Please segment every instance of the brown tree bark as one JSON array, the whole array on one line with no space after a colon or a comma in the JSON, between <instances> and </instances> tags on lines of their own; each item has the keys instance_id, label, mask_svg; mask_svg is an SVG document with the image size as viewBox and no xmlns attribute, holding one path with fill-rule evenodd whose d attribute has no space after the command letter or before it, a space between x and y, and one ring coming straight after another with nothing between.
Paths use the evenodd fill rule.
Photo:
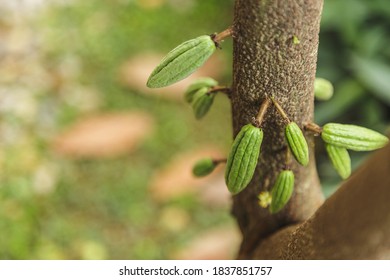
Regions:
<instances>
[{"instance_id":1,"label":"brown tree bark","mask_svg":"<svg viewBox=\"0 0 390 280\"><path fill-rule=\"evenodd\" d=\"M267 259L390 259L390 148L390 144L378 151L353 174L351 178L340 187L338 191L327 200L310 219L301 224L286 228L264 240L255 249L254 258Z\"/></svg>"},{"instance_id":2,"label":"brown tree bark","mask_svg":"<svg viewBox=\"0 0 390 280\"><path fill-rule=\"evenodd\" d=\"M236 135L242 126L251 122L264 98L272 96L279 102L289 117L302 128L304 123L312 121L314 99L313 92L317 57L319 26L323 0L237 0L235 4L234 27L234 50L232 108L234 135ZM268 110L263 124L264 138L258 165L254 177L248 187L241 193L233 197L233 213L236 217L243 235L243 240L238 258L243 259L251 258L262 240L286 226L298 223L308 219L323 202L323 198L315 166L313 140L312 134L305 134L309 145L310 161L309 166L303 167L293 160L288 160L286 143L284 135L285 123L272 105ZM293 196L286 208L276 215L269 214L268 210L259 207L257 197L259 192L270 189L275 181L277 174L284 168L287 163L295 174L295 188ZM298 39L298 44L294 37Z\"/></svg>"},{"instance_id":3,"label":"brown tree bark","mask_svg":"<svg viewBox=\"0 0 390 280\"><path fill-rule=\"evenodd\" d=\"M390 145L378 151L333 195L324 203L315 167L313 143L313 135L305 134L310 150L310 163L308 167L303 167L286 156L286 143L284 139L284 124L280 116L272 106L268 111L263 125L264 137L259 161L255 175L248 187L241 193L233 197L233 211L243 235L243 239L238 258L247 259L390 259ZM234 52L232 105L234 136L242 126L252 121L264 99L272 96L279 102L290 118L302 128L304 123L310 122L313 117L313 89L316 67L319 27L322 5L323 0L237 0L235 5L234 34ZM258 206L257 196L260 191L269 190L279 173L288 163L296 176L294 194L286 208L276 215L271 215L268 211Z\"/></svg>"}]
</instances>

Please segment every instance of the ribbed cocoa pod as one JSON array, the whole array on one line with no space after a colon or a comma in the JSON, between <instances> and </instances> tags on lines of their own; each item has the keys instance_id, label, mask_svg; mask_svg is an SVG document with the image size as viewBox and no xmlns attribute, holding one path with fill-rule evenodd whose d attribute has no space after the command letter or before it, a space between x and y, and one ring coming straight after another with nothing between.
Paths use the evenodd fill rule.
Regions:
<instances>
[{"instance_id":1,"label":"ribbed cocoa pod","mask_svg":"<svg viewBox=\"0 0 390 280\"><path fill-rule=\"evenodd\" d=\"M150 76L147 82L147 86L150 88L156 88L165 87L175 83L185 78L191 74L206 62L209 57L213 54L216 49L215 43L209 34L185 42L181 44L167 54L153 71Z\"/></svg>"},{"instance_id":2,"label":"ribbed cocoa pod","mask_svg":"<svg viewBox=\"0 0 390 280\"><path fill-rule=\"evenodd\" d=\"M295 158L301 165L305 166L308 164L309 160L309 155L308 146L305 138L301 130L295 122L291 122L286 126L285 133L286 139L290 148L291 151Z\"/></svg>"},{"instance_id":3,"label":"ribbed cocoa pod","mask_svg":"<svg viewBox=\"0 0 390 280\"><path fill-rule=\"evenodd\" d=\"M370 129L354 125L350 125L334 123L327 123L323 128L321 135L322 138L326 143L356 151L369 151L381 148L388 143L389 139L385 136L377 132Z\"/></svg>"},{"instance_id":4,"label":"ribbed cocoa pod","mask_svg":"<svg viewBox=\"0 0 390 280\"><path fill-rule=\"evenodd\" d=\"M232 149L227 160L225 175L225 179L228 189L232 194L236 194L240 192L248 185L252 178L257 164L261 145L263 138L263 132L261 128L256 127L251 124L247 124L241 128L233 143Z\"/></svg>"},{"instance_id":5,"label":"ribbed cocoa pod","mask_svg":"<svg viewBox=\"0 0 390 280\"><path fill-rule=\"evenodd\" d=\"M290 170L283 170L278 176L274 185L271 190L271 194L272 200L270 205L269 210L272 214L276 213L283 209L290 199L292 195L294 187L294 173Z\"/></svg>"},{"instance_id":6,"label":"ribbed cocoa pod","mask_svg":"<svg viewBox=\"0 0 390 280\"><path fill-rule=\"evenodd\" d=\"M346 179L350 176L351 172L351 159L347 150L347 149L329 144L325 144L326 148L326 150L331 161L333 166L342 179Z\"/></svg>"}]
</instances>

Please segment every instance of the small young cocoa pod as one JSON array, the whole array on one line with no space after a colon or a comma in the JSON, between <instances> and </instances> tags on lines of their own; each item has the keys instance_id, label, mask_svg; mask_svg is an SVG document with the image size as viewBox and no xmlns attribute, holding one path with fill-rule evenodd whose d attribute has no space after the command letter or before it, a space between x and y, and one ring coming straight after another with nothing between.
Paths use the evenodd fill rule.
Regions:
<instances>
[{"instance_id":1,"label":"small young cocoa pod","mask_svg":"<svg viewBox=\"0 0 390 280\"><path fill-rule=\"evenodd\" d=\"M269 209L270 213L274 214L278 212L283 209L290 199L292 195L294 187L294 173L290 170L283 170L278 176L274 185L271 190L271 194L272 200Z\"/></svg>"},{"instance_id":2,"label":"small young cocoa pod","mask_svg":"<svg viewBox=\"0 0 390 280\"><path fill-rule=\"evenodd\" d=\"M210 158L205 158L196 162L192 170L193 175L197 177L203 177L208 175L215 169L216 165L214 161Z\"/></svg>"},{"instance_id":3,"label":"small young cocoa pod","mask_svg":"<svg viewBox=\"0 0 390 280\"><path fill-rule=\"evenodd\" d=\"M324 126L321 135L322 138L326 143L356 151L369 151L381 148L390 140L387 137L377 132L370 129L354 125L350 125L334 123L329 123Z\"/></svg>"},{"instance_id":4,"label":"small young cocoa pod","mask_svg":"<svg viewBox=\"0 0 390 280\"><path fill-rule=\"evenodd\" d=\"M351 172L351 160L348 152L347 149L329 144L325 144L326 150L331 161L333 166L342 179L346 179L350 176Z\"/></svg>"},{"instance_id":5,"label":"small young cocoa pod","mask_svg":"<svg viewBox=\"0 0 390 280\"><path fill-rule=\"evenodd\" d=\"M202 88L205 88L210 89L210 88L218 85L218 82L215 80L211 78L207 77L202 77L204 78L199 78L194 81L187 89L185 93L185 101L189 103L191 103L193 99L193 97L196 92Z\"/></svg>"},{"instance_id":6,"label":"small young cocoa pod","mask_svg":"<svg viewBox=\"0 0 390 280\"><path fill-rule=\"evenodd\" d=\"M150 76L147 82L147 86L150 88L158 88L168 86L181 80L187 77L204 64L205 61L213 54L216 49L215 43L209 35L204 35L185 42L181 44L167 54L153 71Z\"/></svg>"},{"instance_id":7,"label":"small young cocoa pod","mask_svg":"<svg viewBox=\"0 0 390 280\"><path fill-rule=\"evenodd\" d=\"M286 126L285 133L286 139L291 151L295 158L301 165L305 166L307 165L309 161L309 157L308 146L305 138L301 130L295 122L291 122Z\"/></svg>"},{"instance_id":8,"label":"small young cocoa pod","mask_svg":"<svg viewBox=\"0 0 390 280\"><path fill-rule=\"evenodd\" d=\"M203 87L196 92L193 97L192 106L195 116L196 119L200 119L206 115L206 114L209 110L214 100L215 95L213 94L207 94L208 88L204 87Z\"/></svg>"},{"instance_id":9,"label":"small young cocoa pod","mask_svg":"<svg viewBox=\"0 0 390 280\"><path fill-rule=\"evenodd\" d=\"M252 178L257 164L261 145L263 138L263 132L261 128L256 127L251 124L247 124L241 128L233 143L232 149L228 157L225 174L225 179L228 189L232 194L236 194L240 192L248 185Z\"/></svg>"},{"instance_id":10,"label":"small young cocoa pod","mask_svg":"<svg viewBox=\"0 0 390 280\"><path fill-rule=\"evenodd\" d=\"M314 84L314 94L316 99L318 100L325 101L330 99L333 95L334 90L333 86L331 82L325 79L321 78L316 78Z\"/></svg>"}]
</instances>

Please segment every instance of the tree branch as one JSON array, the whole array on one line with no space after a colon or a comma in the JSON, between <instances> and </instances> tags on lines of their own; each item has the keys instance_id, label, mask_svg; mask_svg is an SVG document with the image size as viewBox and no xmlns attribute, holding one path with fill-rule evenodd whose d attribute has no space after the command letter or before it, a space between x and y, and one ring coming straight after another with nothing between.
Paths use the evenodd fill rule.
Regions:
<instances>
[{"instance_id":1,"label":"tree branch","mask_svg":"<svg viewBox=\"0 0 390 280\"><path fill-rule=\"evenodd\" d=\"M234 48L232 106L234 135L236 135L243 125L250 123L264 99L272 96L280 102L289 118L301 127L313 119L314 94L314 84L318 44L319 24L323 0L236 0L234 20L234 33L233 42ZM258 206L257 196L260 192L269 190L286 161L286 143L284 134L285 122L272 106L267 112L262 126L264 135L258 166L252 181L244 191L233 197L233 213L236 217L243 235L243 240L238 258L248 259L252 257L253 251L261 240L285 226L303 221L312 215L323 201L315 165L313 135L307 132L306 138L309 145L310 161L308 167L303 167L294 161L290 165L295 175L295 191L287 207L276 215L270 215L268 211ZM294 37L299 39L300 44L294 44Z\"/></svg>"},{"instance_id":2,"label":"tree branch","mask_svg":"<svg viewBox=\"0 0 390 280\"><path fill-rule=\"evenodd\" d=\"M256 250L254 257L262 259L390 259L390 144L378 151L357 170L350 179L343 184L338 191L327 200L310 219L300 225L287 228L265 240L261 244Z\"/></svg>"}]
</instances>

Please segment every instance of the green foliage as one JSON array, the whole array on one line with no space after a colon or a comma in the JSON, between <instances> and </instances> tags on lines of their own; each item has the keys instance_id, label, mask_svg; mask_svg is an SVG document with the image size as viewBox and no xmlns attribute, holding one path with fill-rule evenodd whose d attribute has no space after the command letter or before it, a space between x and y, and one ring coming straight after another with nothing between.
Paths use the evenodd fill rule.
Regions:
<instances>
[{"instance_id":1,"label":"green foliage","mask_svg":"<svg viewBox=\"0 0 390 280\"><path fill-rule=\"evenodd\" d=\"M130 57L146 51L158 51L166 54L175 44L205 33L222 30L231 24L233 1L210 0L206 1L184 1L193 3L192 8L186 8L185 4L173 6L177 1L161 1L162 5L154 8L144 8L141 4L147 1L80 1L52 8L40 15L41 22L29 25L38 35L34 44L41 42L39 58L51 74L51 87L34 88L29 84L32 78L27 75L22 80L38 105L39 119L32 118L24 120L10 113L2 114L1 131L10 131L18 140L9 142L7 137L2 138L0 160L1 165L0 180L0 259L79 259L92 257L90 252L101 252L97 256L113 259L164 259L172 257L169 252L179 248L205 229L232 222L227 209L205 207L194 197L183 197L169 202L157 203L151 199L147 188L154 171L164 166L175 154L207 144L216 144L227 151L230 140L225 136L231 132L230 107L225 98L216 97L215 108L205 117L213 120L207 125L195 121L190 111L183 104L143 95L137 90L126 89L118 81L118 68ZM390 57L390 7L387 0L326 0L324 8L320 38L318 75L331 80L335 88L334 96L330 101L316 105L316 122L323 124L328 122L357 123L384 132L389 122L389 85L384 74ZM84 97L90 89L96 90L101 103L91 111L144 110L150 112L157 120L155 135L144 143L135 154L116 159L91 161L60 159L49 151L48 137L81 116L91 112L80 110L79 102L69 103L70 96L79 86L82 90L76 97ZM166 208L173 206L189 214L190 224L178 234L151 222L159 219ZM55 189L49 194L38 194L33 188L38 167L45 166L47 162L54 163L54 170L61 170L56 176ZM329 196L339 182L324 151L317 145L317 161L325 194ZM365 155L351 152L352 170L361 163ZM231 60L231 44L224 44L222 55ZM229 83L231 68L226 66L222 82ZM37 69L26 64L21 69Z\"/></svg>"},{"instance_id":2,"label":"green foliage","mask_svg":"<svg viewBox=\"0 0 390 280\"><path fill-rule=\"evenodd\" d=\"M390 6L386 0L375 0L371 1L361 0L325 0L321 23L317 76L323 77L331 81L334 87L334 95L332 99L326 102L319 102L315 107L315 121L322 125L329 122L351 123L374 129L378 131L385 132L390 120L390 115L385 112L390 111L390 86L386 77L388 70L386 69L390 58L390 52L388 47L390 43ZM324 187L324 191L328 196L339 184L340 179L333 171L332 165L327 158L327 153L323 146L317 145L316 158L318 162L318 171ZM367 153L355 153L350 153L352 161L352 170L358 166L368 155Z\"/></svg>"},{"instance_id":3,"label":"green foliage","mask_svg":"<svg viewBox=\"0 0 390 280\"><path fill-rule=\"evenodd\" d=\"M357 56L352 56L352 68L355 74L360 80L367 88L367 89L371 90L374 95L383 102L390 105L390 70L390 66L380 61L375 61L375 60Z\"/></svg>"},{"instance_id":4,"label":"green foliage","mask_svg":"<svg viewBox=\"0 0 390 280\"><path fill-rule=\"evenodd\" d=\"M180 102L144 95L138 90L125 88L119 81L119 69L124 62L137 54L151 51L166 52L177 43L204 33L220 30L230 23L233 0L222 5L216 0L194 2L193 8L175 8L167 1L157 8L145 8L141 5L147 1L75 1L66 5L54 6L37 15L40 22L34 22L21 32L23 42L27 30L34 29L34 49L29 49L28 64L22 65L23 69L37 69L40 77L26 75L18 86L27 86L28 97L33 97L32 103L37 105L38 117L22 119L1 110L1 133L6 130L18 140L8 143L7 137L2 137L0 157L0 259L82 259L95 258L118 259L170 259L173 252L185 246L202 232L213 227L233 224L227 207L210 207L192 196L159 203L152 199L148 187L155 171L162 168L177 154L208 145L228 149L230 139L222 140L231 127L226 118L230 109L222 97L213 111L206 116L220 121L217 127L200 125L194 118L191 111ZM60 157L52 153L50 139L56 134L81 116L108 111L119 111L138 110L149 112L156 120L155 135L146 141L133 154L113 159L89 160L73 160ZM160 223L168 207L176 208L188 216L188 225L177 233ZM54 178L52 190L47 193L39 193L36 189L38 171L43 167L49 166L44 178ZM35 79L37 84L44 85L47 71L50 86L33 87L30 82ZM23 112L30 112L30 103L17 102ZM98 105L93 106L94 99L86 98L92 90L99 101ZM225 49L232 48L226 44Z\"/></svg>"}]
</instances>

